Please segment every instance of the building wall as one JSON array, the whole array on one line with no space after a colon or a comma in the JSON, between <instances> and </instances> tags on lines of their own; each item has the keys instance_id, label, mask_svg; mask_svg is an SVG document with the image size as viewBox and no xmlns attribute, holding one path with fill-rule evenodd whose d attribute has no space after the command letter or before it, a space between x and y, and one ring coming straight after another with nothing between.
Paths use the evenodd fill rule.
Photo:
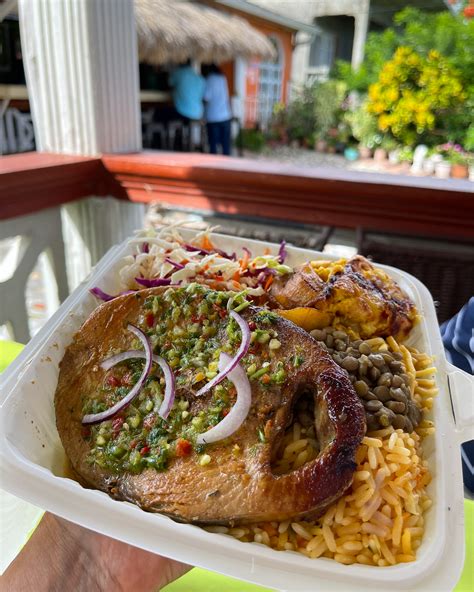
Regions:
<instances>
[{"instance_id":1,"label":"building wall","mask_svg":"<svg viewBox=\"0 0 474 592\"><path fill-rule=\"evenodd\" d=\"M262 103L267 106L265 111L267 120L274 101L263 100L259 91L259 85L261 81L261 60L257 59L250 60L238 60L220 65L228 81L234 115L238 117L245 127L252 127L258 123L265 125L265 118L262 114ZM235 14L247 20L250 25L275 41L280 53L282 65L281 92L275 101L287 103L290 93L293 51L295 31L239 11L226 8L225 12Z\"/></svg>"},{"instance_id":2,"label":"building wall","mask_svg":"<svg viewBox=\"0 0 474 592\"><path fill-rule=\"evenodd\" d=\"M275 39L282 53L283 59L283 73L281 102L286 103L288 97L290 80L291 79L293 44L293 32L280 29L276 26L261 24L257 20L253 21L249 16L246 17L250 24L266 35Z\"/></svg>"},{"instance_id":3,"label":"building wall","mask_svg":"<svg viewBox=\"0 0 474 592\"><path fill-rule=\"evenodd\" d=\"M354 17L355 25L352 59L353 66L357 66L362 61L367 29L368 16L371 0L307 0L303 1L295 0L251 0L252 3L307 24L313 25L315 18L325 16L337 16L341 15ZM307 33L299 32L296 38L296 44L294 49L292 63L291 86L298 87L303 85L307 82L310 72L309 65L310 39Z\"/></svg>"}]
</instances>

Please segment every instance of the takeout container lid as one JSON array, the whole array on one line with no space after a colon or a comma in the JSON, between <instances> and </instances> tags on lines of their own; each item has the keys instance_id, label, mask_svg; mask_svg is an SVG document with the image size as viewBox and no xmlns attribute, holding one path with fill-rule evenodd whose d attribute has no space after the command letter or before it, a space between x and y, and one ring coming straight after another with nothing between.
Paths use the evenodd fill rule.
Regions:
<instances>
[{"instance_id":1,"label":"takeout container lid","mask_svg":"<svg viewBox=\"0 0 474 592\"><path fill-rule=\"evenodd\" d=\"M116 293L120 290L118 272L123 257L132 253L132 245L128 241L110 250L81 285L76 289L0 378L0 471L2 488L23 499L85 527L153 552L261 585L282 590L320 590L349 591L377 590L386 585L398 591L407 590L427 591L452 589L460 576L464 559L463 491L459 443L474 438L474 383L472 377L448 364L445 358L432 299L426 287L415 278L397 269L379 265L396 280L415 302L424 319L410 335L409 343L435 356L439 393L432 411L437 433L424 441L424 451L434 478L429 490L434 503L426 515L425 534L415 562L382 568L359 565L346 566L329 559L310 559L299 553L289 551L279 552L257 543L242 543L226 535L209 533L193 525L179 524L162 515L146 513L133 504L113 500L103 492L86 489L65 475L65 455L55 426L54 399L59 363L73 335L98 303L88 290L96 285L108 292ZM214 234L215 245L227 250L240 250L244 245L258 255L267 246L277 253L278 245ZM330 255L288 246L288 263L294 265L313 258L336 259ZM193 231L181 231L185 238L192 238Z\"/></svg>"}]
</instances>

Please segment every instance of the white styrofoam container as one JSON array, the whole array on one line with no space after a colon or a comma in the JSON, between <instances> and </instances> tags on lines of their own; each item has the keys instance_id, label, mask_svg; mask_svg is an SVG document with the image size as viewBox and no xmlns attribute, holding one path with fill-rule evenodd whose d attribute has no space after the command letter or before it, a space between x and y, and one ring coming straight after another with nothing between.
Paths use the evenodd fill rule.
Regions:
<instances>
[{"instance_id":1,"label":"white styrofoam container","mask_svg":"<svg viewBox=\"0 0 474 592\"><path fill-rule=\"evenodd\" d=\"M278 552L258 543L242 543L226 535L208 533L197 526L176 523L163 515L146 513L130 503L115 501L102 492L85 489L65 475L65 455L56 429L53 400L58 376L58 365L73 335L98 303L88 290L96 285L113 294L119 290L118 272L123 257L133 251L131 245L126 242L109 251L85 281L73 293L0 378L0 486L16 496L88 528L150 551L264 586L282 590L338 590L365 591L389 587L393 590L444 591L453 589L460 575L464 559L463 490L459 444L474 437L474 382L470 376L448 364L445 358L432 299L426 287L415 278L397 269L381 266L396 280L415 302L423 317L421 324L414 330L409 343L435 356L439 393L433 411L437 434L425 440L424 449L434 478L429 490L434 502L426 517L426 532L415 562L383 568L356 565L346 566L325 558L313 560L295 552ZM276 253L278 247L257 241L237 239L215 234L215 245L227 251L250 247L256 255L269 245ZM288 264L293 265L315 258L335 258L323 253L288 247ZM190 238L193 231L182 232Z\"/></svg>"}]
</instances>

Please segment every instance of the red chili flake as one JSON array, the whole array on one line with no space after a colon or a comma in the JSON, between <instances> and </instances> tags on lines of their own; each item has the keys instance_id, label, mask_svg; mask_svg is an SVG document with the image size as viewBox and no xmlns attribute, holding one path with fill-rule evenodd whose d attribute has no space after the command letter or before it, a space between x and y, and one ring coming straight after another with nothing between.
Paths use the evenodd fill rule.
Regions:
<instances>
[{"instance_id":1,"label":"red chili flake","mask_svg":"<svg viewBox=\"0 0 474 592\"><path fill-rule=\"evenodd\" d=\"M122 417L118 417L113 420L112 425L112 429L114 437L116 437L119 433L124 423L124 418Z\"/></svg>"},{"instance_id":2,"label":"red chili flake","mask_svg":"<svg viewBox=\"0 0 474 592\"><path fill-rule=\"evenodd\" d=\"M150 413L144 418L143 422L143 426L147 429L151 429L156 422L156 414L154 413Z\"/></svg>"},{"instance_id":3,"label":"red chili flake","mask_svg":"<svg viewBox=\"0 0 474 592\"><path fill-rule=\"evenodd\" d=\"M224 409L222 412L223 417L225 417L229 414L230 410L228 409Z\"/></svg>"},{"instance_id":4,"label":"red chili flake","mask_svg":"<svg viewBox=\"0 0 474 592\"><path fill-rule=\"evenodd\" d=\"M140 455L143 456L150 452L150 447L148 446L144 446L140 451Z\"/></svg>"},{"instance_id":5,"label":"red chili flake","mask_svg":"<svg viewBox=\"0 0 474 592\"><path fill-rule=\"evenodd\" d=\"M149 328L150 326L150 328L154 326L155 318L153 314L154 313L148 313L145 318L146 323Z\"/></svg>"},{"instance_id":6,"label":"red chili flake","mask_svg":"<svg viewBox=\"0 0 474 592\"><path fill-rule=\"evenodd\" d=\"M106 382L109 386L113 387L117 387L120 386L120 381L117 377L113 375L109 375L106 380Z\"/></svg>"},{"instance_id":7,"label":"red chili flake","mask_svg":"<svg viewBox=\"0 0 474 592\"><path fill-rule=\"evenodd\" d=\"M176 447L176 454L178 457L182 457L186 456L190 454L192 450L192 446L190 442L188 440L180 438L177 442Z\"/></svg>"},{"instance_id":8,"label":"red chili flake","mask_svg":"<svg viewBox=\"0 0 474 592\"><path fill-rule=\"evenodd\" d=\"M252 331L254 331L256 328L257 327L255 322L254 321L250 321L248 324L249 329Z\"/></svg>"},{"instance_id":9,"label":"red chili flake","mask_svg":"<svg viewBox=\"0 0 474 592\"><path fill-rule=\"evenodd\" d=\"M89 426L86 426L82 427L82 432L81 432L83 437L86 438L90 437L91 433L91 429Z\"/></svg>"},{"instance_id":10,"label":"red chili flake","mask_svg":"<svg viewBox=\"0 0 474 592\"><path fill-rule=\"evenodd\" d=\"M227 315L227 311L223 309L220 309L218 315L219 313L219 315L223 320Z\"/></svg>"}]
</instances>

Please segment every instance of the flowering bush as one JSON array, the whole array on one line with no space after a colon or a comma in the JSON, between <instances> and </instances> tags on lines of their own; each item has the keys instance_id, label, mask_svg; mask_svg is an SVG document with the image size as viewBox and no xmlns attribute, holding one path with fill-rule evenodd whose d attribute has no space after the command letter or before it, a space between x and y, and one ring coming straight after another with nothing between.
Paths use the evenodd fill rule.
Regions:
<instances>
[{"instance_id":1,"label":"flowering bush","mask_svg":"<svg viewBox=\"0 0 474 592\"><path fill-rule=\"evenodd\" d=\"M434 129L442 115L449 110L456 110L466 99L459 73L436 51L430 51L426 58L407 47L399 47L390 61L386 62L380 73L378 81L370 86L367 106L368 112L377 116L379 129L383 132L389 133L406 145L413 145L420 141L420 136Z\"/></svg>"},{"instance_id":2,"label":"flowering bush","mask_svg":"<svg viewBox=\"0 0 474 592\"><path fill-rule=\"evenodd\" d=\"M468 153L464 151L461 145L450 142L437 146L436 151L437 153L442 155L446 160L452 164L459 164L464 165L468 163L469 157Z\"/></svg>"}]
</instances>

